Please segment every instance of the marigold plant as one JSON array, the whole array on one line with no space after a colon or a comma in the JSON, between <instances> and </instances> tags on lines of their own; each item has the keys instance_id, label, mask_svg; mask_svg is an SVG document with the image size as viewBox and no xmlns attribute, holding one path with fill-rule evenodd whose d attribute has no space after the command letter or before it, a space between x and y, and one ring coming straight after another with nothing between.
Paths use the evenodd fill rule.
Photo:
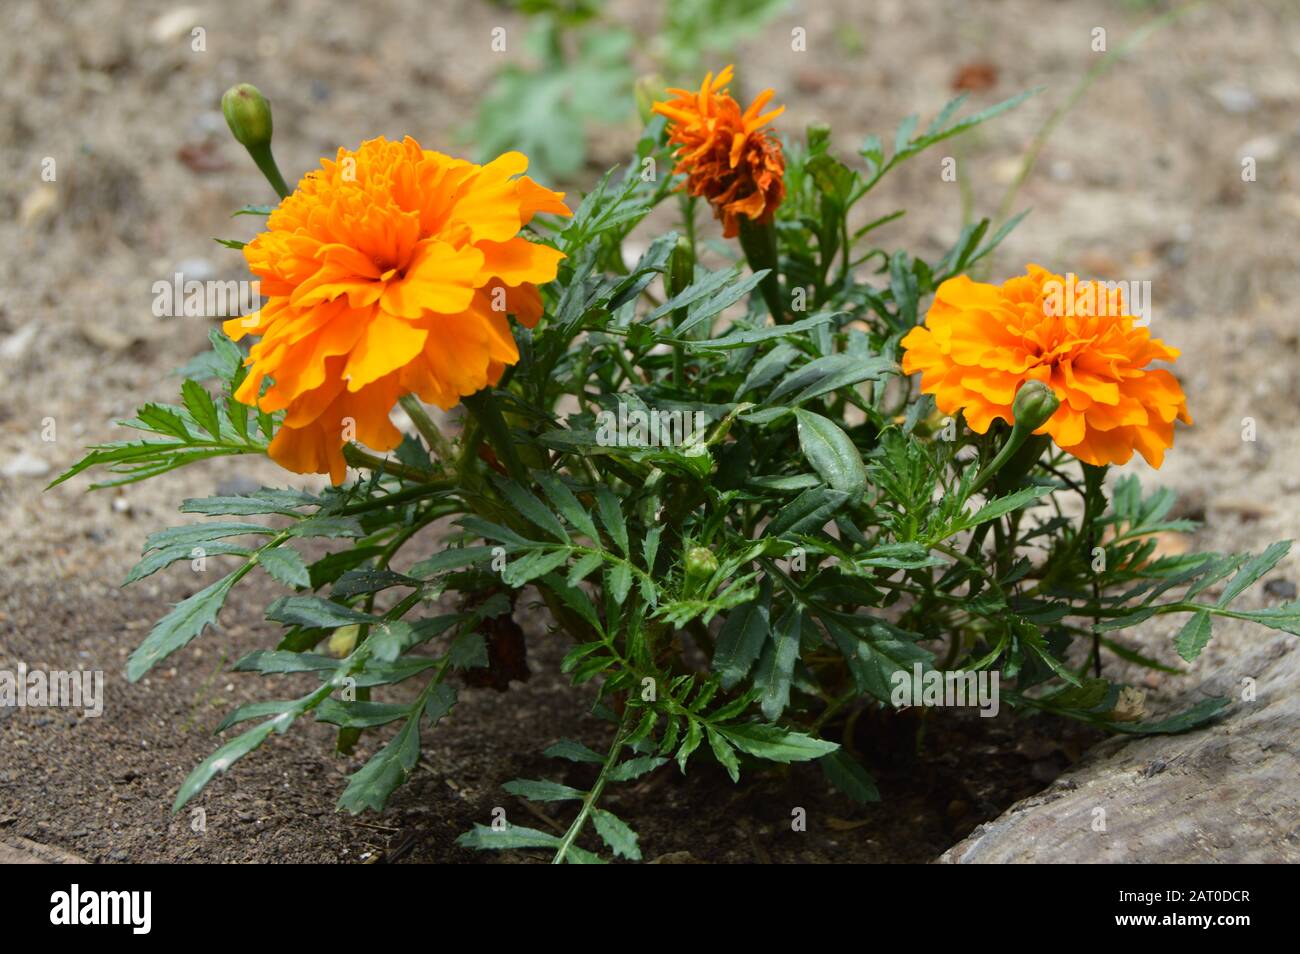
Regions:
<instances>
[{"instance_id":1,"label":"marigold plant","mask_svg":"<svg viewBox=\"0 0 1300 954\"><path fill-rule=\"evenodd\" d=\"M995 688L988 714L1055 713L1118 734L1183 732L1217 716L1229 700L1203 697L1179 712L1150 714L1115 662L1159 667L1133 629L1161 615L1184 619L1172 648L1192 661L1224 615L1300 635L1300 603L1247 609L1237 599L1287 552L1289 541L1253 554L1161 552L1158 537L1191 530L1166 489L1143 494L1135 477L1112 472L1136 451L1158 466L1188 405L1170 364L1177 357L1109 289L1059 296L1060 275L1036 267L999 285L973 280L1012 226L972 222L937 259L882 247L860 204L895 166L1023 101L1022 96L961 119L957 100L924 127L909 117L886 145L871 136L854 155L838 155L824 125L776 138L765 92L744 112L727 92L731 68L659 105L634 154L574 204L523 176L528 161L515 152L482 166L383 138L340 152L289 189L270 154L270 109L254 88L236 87L223 102L232 129L281 196L279 205L240 210L266 217L265 230L241 249L265 296L260 311L211 332L211 350L186 367L179 404L147 404L126 424L142 437L98 445L55 483L98 467L107 487L222 455L269 455L293 473L329 473L250 493L185 500L180 510L199 519L150 534L131 582L203 553L219 572L158 622L127 662L133 681L215 625L239 582L261 570L286 592L264 614L279 635L233 665L236 672L313 674L313 687L233 710L216 729L224 739L177 787L177 810L269 737L306 718L336 726L345 753L368 731L384 741L340 793L341 809L378 811L419 762L422 740L467 692L507 691L539 638L565 647L561 669L610 728L588 739L520 738L574 765L566 779L515 779L506 790L565 813L563 834L533 828L520 810L463 834L463 845L546 851L558 862L642 857L634 818L617 818L600 800L610 786L713 762L735 781L772 763L815 762L831 784L859 802L884 798L852 739L861 711L937 704L925 685L971 680ZM708 249L694 213L702 196L722 221L723 254ZM645 220L658 207L679 229L653 234Z\"/></svg>"}]
</instances>

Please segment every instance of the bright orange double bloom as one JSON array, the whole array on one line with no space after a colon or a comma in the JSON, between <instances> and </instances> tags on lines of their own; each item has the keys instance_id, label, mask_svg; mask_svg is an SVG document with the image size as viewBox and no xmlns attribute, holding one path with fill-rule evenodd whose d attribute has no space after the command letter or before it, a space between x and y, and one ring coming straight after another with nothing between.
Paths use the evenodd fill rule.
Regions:
<instances>
[{"instance_id":1,"label":"bright orange double bloom","mask_svg":"<svg viewBox=\"0 0 1300 954\"><path fill-rule=\"evenodd\" d=\"M346 476L342 445L354 439L382 452L396 448L402 437L388 416L400 396L409 393L445 409L500 379L504 367L520 358L506 314L532 328L543 311L536 285L554 280L562 252L518 235L536 213L570 215L562 196L521 175L529 163L521 153L510 152L483 166L423 149L410 137L399 143L377 138L322 162L322 169L307 175L271 215L267 227L243 251L269 302L256 314L224 323L229 336L260 335L249 356L251 371L235 397L265 411L287 411L268 452L279 464L295 472L328 472L336 485ZM274 381L262 395L264 379Z\"/></svg>"}]
</instances>

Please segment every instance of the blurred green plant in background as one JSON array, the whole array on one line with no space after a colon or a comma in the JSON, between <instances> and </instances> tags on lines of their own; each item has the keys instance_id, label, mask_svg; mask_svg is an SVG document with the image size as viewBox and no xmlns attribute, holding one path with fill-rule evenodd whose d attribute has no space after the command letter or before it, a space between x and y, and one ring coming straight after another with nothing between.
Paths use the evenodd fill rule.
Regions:
<instances>
[{"instance_id":1,"label":"blurred green plant in background","mask_svg":"<svg viewBox=\"0 0 1300 954\"><path fill-rule=\"evenodd\" d=\"M554 179L572 178L587 161L589 133L593 127L610 126L630 120L635 114L633 57L638 43L635 31L611 18L605 0L506 0L500 5L529 18L525 48L530 67L513 60L497 77L484 98L473 129L468 131L481 156L489 157L514 149L529 155L536 170ZM723 57L788 6L788 0L666 0L657 32L644 47L659 75L674 83L699 72L706 60Z\"/></svg>"}]
</instances>

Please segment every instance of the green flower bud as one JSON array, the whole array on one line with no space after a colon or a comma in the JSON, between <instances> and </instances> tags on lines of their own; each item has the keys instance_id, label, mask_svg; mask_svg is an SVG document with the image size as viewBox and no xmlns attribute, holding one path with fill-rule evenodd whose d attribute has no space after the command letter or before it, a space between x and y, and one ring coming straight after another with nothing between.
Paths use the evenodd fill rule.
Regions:
<instances>
[{"instance_id":1,"label":"green flower bud","mask_svg":"<svg viewBox=\"0 0 1300 954\"><path fill-rule=\"evenodd\" d=\"M1036 430L1048 421L1060 406L1060 401L1049 386L1043 382L1035 379L1024 383L1016 394L1013 404L1014 427L1030 432Z\"/></svg>"},{"instance_id":2,"label":"green flower bud","mask_svg":"<svg viewBox=\"0 0 1300 954\"><path fill-rule=\"evenodd\" d=\"M272 138L272 118L270 104L257 88L251 84L243 83L232 87L226 91L222 98L222 110L235 139L249 149L269 146Z\"/></svg>"},{"instance_id":3,"label":"green flower bud","mask_svg":"<svg viewBox=\"0 0 1300 954\"><path fill-rule=\"evenodd\" d=\"M971 493L978 492L993 480L995 488L1005 492L1016 486L1033 467L1050 441L1046 435L1031 436L1033 432L1045 424L1060 406L1060 401L1049 386L1040 380L1034 379L1023 383L1013 400L1014 423L1011 432L995 457L977 475Z\"/></svg>"},{"instance_id":4,"label":"green flower bud","mask_svg":"<svg viewBox=\"0 0 1300 954\"><path fill-rule=\"evenodd\" d=\"M691 579L707 579L717 570L719 565L716 557L708 548L696 546L689 549L686 554L685 564L687 577Z\"/></svg>"},{"instance_id":5,"label":"green flower bud","mask_svg":"<svg viewBox=\"0 0 1300 954\"><path fill-rule=\"evenodd\" d=\"M278 196L282 199L290 194L291 190L278 169L271 151L272 123L270 104L257 88L249 84L239 84L226 91L222 98L222 110L235 139L243 145Z\"/></svg>"}]
</instances>

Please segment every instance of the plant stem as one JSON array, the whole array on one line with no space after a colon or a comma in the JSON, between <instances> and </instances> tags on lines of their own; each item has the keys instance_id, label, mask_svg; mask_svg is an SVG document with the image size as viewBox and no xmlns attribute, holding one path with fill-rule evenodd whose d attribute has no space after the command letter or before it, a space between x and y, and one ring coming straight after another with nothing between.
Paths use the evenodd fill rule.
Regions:
<instances>
[{"instance_id":1,"label":"plant stem","mask_svg":"<svg viewBox=\"0 0 1300 954\"><path fill-rule=\"evenodd\" d=\"M1093 537L1093 522L1098 515L1097 510L1099 504L1105 504L1101 492L1107 468L1083 464L1084 482L1084 509L1079 529L1061 556L1053 560L1052 564L1035 591L1045 591L1055 582L1074 559L1080 544L1086 537L1091 541Z\"/></svg>"},{"instance_id":2,"label":"plant stem","mask_svg":"<svg viewBox=\"0 0 1300 954\"><path fill-rule=\"evenodd\" d=\"M261 172L281 199L287 197L292 191L285 181L276 163L269 144L246 148L250 155Z\"/></svg>"},{"instance_id":3,"label":"plant stem","mask_svg":"<svg viewBox=\"0 0 1300 954\"><path fill-rule=\"evenodd\" d=\"M1015 425L1007 439L992 461L980 471L969 494L973 495L983 489L1012 458L1021 447L1032 436L1032 431L1019 425ZM1046 441L1045 436L1038 441L1038 448L1040 452Z\"/></svg>"},{"instance_id":4,"label":"plant stem","mask_svg":"<svg viewBox=\"0 0 1300 954\"><path fill-rule=\"evenodd\" d=\"M809 727L808 732L815 737L820 737L820 731L826 723L846 705L859 698L859 694L856 687L829 702L825 709L813 722Z\"/></svg>"},{"instance_id":5,"label":"plant stem","mask_svg":"<svg viewBox=\"0 0 1300 954\"><path fill-rule=\"evenodd\" d=\"M760 283L759 288L765 303L775 322L783 322L785 311L780 291L777 246L774 224L759 224L742 215L739 219L739 240L751 269L755 272L766 269L767 273Z\"/></svg>"},{"instance_id":6,"label":"plant stem","mask_svg":"<svg viewBox=\"0 0 1300 954\"><path fill-rule=\"evenodd\" d=\"M355 444L345 444L343 450L346 462L350 465L359 468L363 467L379 472L387 473L405 480L427 484L429 479L428 474L395 461L379 457L363 450Z\"/></svg>"},{"instance_id":7,"label":"plant stem","mask_svg":"<svg viewBox=\"0 0 1300 954\"><path fill-rule=\"evenodd\" d=\"M435 423L418 397L413 394L407 394L400 397L399 402L410 418L418 431L428 444L430 450L444 469L451 461L453 456L450 444Z\"/></svg>"},{"instance_id":8,"label":"plant stem","mask_svg":"<svg viewBox=\"0 0 1300 954\"><path fill-rule=\"evenodd\" d=\"M695 214L697 201L696 197L683 193L682 209L683 213L683 223L685 236L693 250L697 248Z\"/></svg>"},{"instance_id":9,"label":"plant stem","mask_svg":"<svg viewBox=\"0 0 1300 954\"><path fill-rule=\"evenodd\" d=\"M355 515L394 506L456 490L459 485L454 479L431 481L421 486L411 487L376 499L368 500L342 508L338 513L343 516Z\"/></svg>"},{"instance_id":10,"label":"plant stem","mask_svg":"<svg viewBox=\"0 0 1300 954\"><path fill-rule=\"evenodd\" d=\"M584 798L579 813L563 837L552 860L553 865L563 863L568 852L587 821L607 782L609 774L616 763L623 746L630 714L633 710L626 707L623 720L616 732L610 748L595 782Z\"/></svg>"}]
</instances>

